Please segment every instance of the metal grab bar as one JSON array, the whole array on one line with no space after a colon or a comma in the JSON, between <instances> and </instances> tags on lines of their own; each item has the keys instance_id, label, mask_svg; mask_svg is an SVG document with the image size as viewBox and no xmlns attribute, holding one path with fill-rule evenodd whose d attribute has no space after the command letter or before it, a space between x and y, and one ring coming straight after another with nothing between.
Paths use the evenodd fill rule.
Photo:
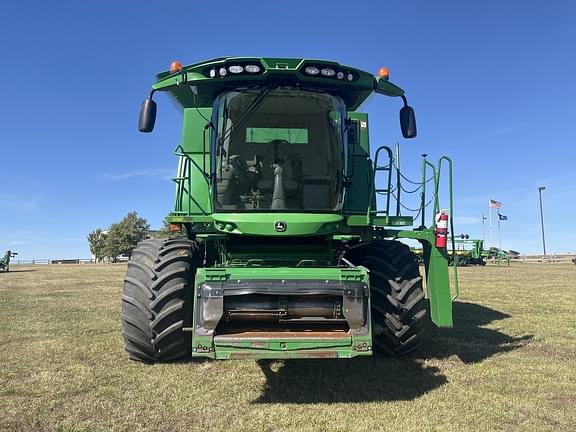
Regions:
<instances>
[{"instance_id":1,"label":"metal grab bar","mask_svg":"<svg viewBox=\"0 0 576 432\"><path fill-rule=\"evenodd\" d=\"M435 205L435 215L439 210L438 192L440 180L440 176L442 169L442 162L446 161L448 165L449 199L450 229L450 235L452 246L452 251L453 261L452 265L453 269L454 287L454 294L451 298L452 301L456 300L459 295L459 287L457 269L457 261L455 251L456 251L454 233L454 216L453 193L453 164L451 159L446 156L442 156L438 162L438 174L436 178L435 190L436 194Z\"/></svg>"}]
</instances>

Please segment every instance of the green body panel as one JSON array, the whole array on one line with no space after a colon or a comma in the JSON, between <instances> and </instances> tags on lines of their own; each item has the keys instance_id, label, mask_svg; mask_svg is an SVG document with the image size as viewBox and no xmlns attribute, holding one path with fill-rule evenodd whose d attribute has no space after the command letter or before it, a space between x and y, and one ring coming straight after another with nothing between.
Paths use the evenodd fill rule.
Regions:
<instances>
[{"instance_id":1,"label":"green body panel","mask_svg":"<svg viewBox=\"0 0 576 432\"><path fill-rule=\"evenodd\" d=\"M366 210L370 202L373 198L370 193L374 177L370 156L368 126L368 116L366 113L354 112L349 112L348 116L354 122L358 132L358 143L348 141L348 176L352 178L351 186L346 190L345 194L344 213L349 214L366 214Z\"/></svg>"},{"instance_id":2,"label":"green body panel","mask_svg":"<svg viewBox=\"0 0 576 432\"><path fill-rule=\"evenodd\" d=\"M182 141L176 150L179 160L177 177L173 180L177 183L174 215L208 215L212 213L212 203L209 178L210 166L210 150L211 128L206 128L207 120L212 116L212 108L206 108L192 109L188 108L183 110L183 128Z\"/></svg>"},{"instance_id":3,"label":"green body panel","mask_svg":"<svg viewBox=\"0 0 576 432\"><path fill-rule=\"evenodd\" d=\"M376 174L393 170L395 157L388 147L379 148L386 150L376 165L371 159L368 114L356 110L373 93L404 98L404 91L387 80L357 69L326 60L243 57L213 59L183 67L182 72L161 72L152 90L166 92L183 110L183 139L175 151L179 158L174 211L167 217L167 222L184 224L188 236L216 246L218 259L207 268L198 268L195 279L195 297L199 300L202 283L237 280L310 280L343 281L348 278L368 284L368 276L364 268L343 268L331 263L320 267L319 262L331 262L342 243L386 239L416 239L423 245L427 287L431 319L439 327L452 327L452 301L458 295L457 274L454 275L455 291L452 295L447 250L435 247L435 214L439 211L438 192L442 158L437 168L424 158L422 177L427 180L426 168L432 168L434 181L434 208L430 225L425 225L425 208L421 213L422 220L417 230L397 228L414 226L414 218L400 214L400 203L393 211L390 202L394 190L389 176L387 185L376 184ZM330 213L270 210L266 211L242 210L215 211L214 183L211 172L219 161L211 161L211 149L218 140L211 122L219 123L214 106L217 97L227 91L254 86L264 86L276 82L289 83L294 86L311 87L341 98L344 103L348 122L357 126L357 136L346 141L346 169L343 174L347 180L342 208ZM208 357L218 359L241 358L281 358L332 357L347 358L372 354L372 329L368 296L368 333L350 334L341 338L297 337L269 336L258 338L218 340L211 335L197 333L198 309L194 310L191 332L194 357ZM318 76L308 76L302 72L306 65L335 68L353 74L354 80L350 81ZM210 72L225 66L259 64L262 73L219 76L211 76ZM267 130L258 130L252 142L266 141ZM292 144L296 146L308 140L301 137ZM277 229L277 222L282 222L285 229ZM317 241L312 248L307 239ZM451 161L449 161L451 194Z\"/></svg>"},{"instance_id":4,"label":"green body panel","mask_svg":"<svg viewBox=\"0 0 576 432\"><path fill-rule=\"evenodd\" d=\"M452 306L452 302L448 269L448 259L445 252L433 247L429 247L429 257L426 268L428 297L430 301L430 307L431 319L438 327L453 327Z\"/></svg>"},{"instance_id":5,"label":"green body panel","mask_svg":"<svg viewBox=\"0 0 576 432\"><path fill-rule=\"evenodd\" d=\"M350 111L348 115L351 120L358 122L358 138L359 136L358 144L355 148L349 144L349 156L355 155L357 157L370 159L369 125L368 114L366 113ZM372 181L371 176L368 180L371 184Z\"/></svg>"},{"instance_id":6,"label":"green body panel","mask_svg":"<svg viewBox=\"0 0 576 432\"><path fill-rule=\"evenodd\" d=\"M299 268L287 267L257 268L243 267L239 268L231 267L218 267L214 268L198 268L195 282L196 285L206 280L231 280L238 279L265 280L269 279L312 280L335 280L367 282L367 271L360 267L351 268L329 267L324 267L320 268L312 267Z\"/></svg>"},{"instance_id":7,"label":"green body panel","mask_svg":"<svg viewBox=\"0 0 576 432\"><path fill-rule=\"evenodd\" d=\"M336 233L340 231L344 216L336 214L283 213L215 213L213 219L217 230L225 233L261 236L271 236L284 237L301 236ZM285 231L280 232L275 229L275 224L278 220L284 222L286 227Z\"/></svg>"},{"instance_id":8,"label":"green body panel","mask_svg":"<svg viewBox=\"0 0 576 432\"><path fill-rule=\"evenodd\" d=\"M471 254L472 258L478 259L482 258L483 247L484 241L482 240L472 240L473 246L471 250Z\"/></svg>"},{"instance_id":9,"label":"green body panel","mask_svg":"<svg viewBox=\"0 0 576 432\"><path fill-rule=\"evenodd\" d=\"M346 217L347 225L352 226L372 226L370 225L386 227L409 226L413 226L413 218L410 216L375 216L369 217L368 218L366 214L362 215L351 215Z\"/></svg>"}]
</instances>

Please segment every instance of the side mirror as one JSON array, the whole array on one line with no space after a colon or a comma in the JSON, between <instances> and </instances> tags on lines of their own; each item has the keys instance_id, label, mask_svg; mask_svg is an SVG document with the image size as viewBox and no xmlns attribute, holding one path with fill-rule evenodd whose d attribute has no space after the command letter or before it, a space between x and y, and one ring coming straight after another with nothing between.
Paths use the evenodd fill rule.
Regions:
<instances>
[{"instance_id":1,"label":"side mirror","mask_svg":"<svg viewBox=\"0 0 576 432\"><path fill-rule=\"evenodd\" d=\"M413 108L407 105L405 105L400 111L400 123L403 136L408 139L416 137L417 133L416 124L415 114Z\"/></svg>"},{"instance_id":2,"label":"side mirror","mask_svg":"<svg viewBox=\"0 0 576 432\"><path fill-rule=\"evenodd\" d=\"M146 98L142 104L139 116L138 128L140 132L148 133L152 131L154 128L156 118L157 106L155 102L150 98Z\"/></svg>"}]
</instances>

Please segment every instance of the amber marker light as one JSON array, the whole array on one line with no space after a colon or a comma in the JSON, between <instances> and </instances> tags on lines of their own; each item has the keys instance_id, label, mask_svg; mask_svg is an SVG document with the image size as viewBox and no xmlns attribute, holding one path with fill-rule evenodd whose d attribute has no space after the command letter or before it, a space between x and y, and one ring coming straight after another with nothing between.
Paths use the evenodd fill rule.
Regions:
<instances>
[{"instance_id":1,"label":"amber marker light","mask_svg":"<svg viewBox=\"0 0 576 432\"><path fill-rule=\"evenodd\" d=\"M182 225L178 223L170 223L168 227L169 228L169 232L181 232L182 230Z\"/></svg>"},{"instance_id":2,"label":"amber marker light","mask_svg":"<svg viewBox=\"0 0 576 432\"><path fill-rule=\"evenodd\" d=\"M180 61L173 61L170 65L170 69L169 67L170 73L174 73L179 72L182 70L182 65Z\"/></svg>"},{"instance_id":3,"label":"amber marker light","mask_svg":"<svg viewBox=\"0 0 576 432\"><path fill-rule=\"evenodd\" d=\"M387 80L389 79L389 69L386 67L381 67L378 71L378 77Z\"/></svg>"}]
</instances>

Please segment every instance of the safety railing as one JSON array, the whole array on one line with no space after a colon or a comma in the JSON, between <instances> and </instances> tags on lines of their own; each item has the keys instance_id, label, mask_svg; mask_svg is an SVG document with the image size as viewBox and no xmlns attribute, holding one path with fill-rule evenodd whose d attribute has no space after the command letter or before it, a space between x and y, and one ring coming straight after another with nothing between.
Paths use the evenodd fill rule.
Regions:
<instances>
[{"instance_id":1,"label":"safety railing","mask_svg":"<svg viewBox=\"0 0 576 432\"><path fill-rule=\"evenodd\" d=\"M391 189L392 185L392 174L393 158L394 160L392 149L386 146L382 146L377 149L375 154L373 166L373 175L374 177L371 185L371 189L369 205L367 211L367 217L369 220L372 216L381 215L390 216L390 199L392 191ZM380 172L388 172L387 179L386 188L377 188L377 174ZM385 196L386 200L385 210L378 210L377 200L376 195ZM380 164L380 155L383 150L387 153L388 163L382 166ZM397 215L399 215L399 208L397 208Z\"/></svg>"},{"instance_id":2,"label":"safety railing","mask_svg":"<svg viewBox=\"0 0 576 432\"><path fill-rule=\"evenodd\" d=\"M203 178L209 188L210 184L209 177L206 173L205 167L200 166L193 158L192 155L200 153L186 152L181 145L178 145L173 153L180 158L178 168L177 176L171 179L176 183L177 187L174 210L174 214L188 215L193 205L202 210L202 205L194 197L192 193L192 167L199 172L198 178ZM203 160L205 160L204 152L203 154ZM187 206L184 205L186 202Z\"/></svg>"},{"instance_id":3,"label":"safety railing","mask_svg":"<svg viewBox=\"0 0 576 432\"><path fill-rule=\"evenodd\" d=\"M434 206L433 217L440 212L439 199L438 191L439 191L443 162L447 162L448 180L449 212L450 229L449 230L452 249L452 254L454 255L456 251L454 231L454 214L453 191L453 164L451 159L446 156L442 156L439 160L437 166L437 170L435 173L435 187ZM458 267L457 262L458 260L454 259L452 266L453 271L454 291L452 298L453 302L459 295L459 287L457 269ZM435 228L435 216L434 218L434 230Z\"/></svg>"},{"instance_id":4,"label":"safety railing","mask_svg":"<svg viewBox=\"0 0 576 432\"><path fill-rule=\"evenodd\" d=\"M422 174L421 181L413 181L402 173L399 164L399 148L397 144L395 156L390 147L382 146L377 149L374 159L374 180L372 184L372 190L373 204L376 208L372 208L372 199L367 214L368 218L383 214L387 216L401 216L401 210L414 213L413 220L420 218L419 230L429 229L435 232L437 223L436 217L440 212L440 198L441 174L446 170L448 177L447 181L449 208L449 236L453 255L456 250L454 231L453 173L453 164L450 158L442 156L435 165L427 159L427 154L423 154L421 170ZM416 208L411 208L402 203L401 196L402 191L407 195L420 192L420 205ZM453 300L459 296L459 290L457 270L457 260L453 260L452 266L453 270L454 288ZM377 182L377 172L387 172L386 188L378 187ZM377 210L377 200L378 195L385 197L385 210ZM432 204L431 224L426 225L426 210ZM396 202L396 210L395 215L390 215L391 201L392 197ZM388 164L382 166L380 161L382 152L386 153L388 160ZM427 186L431 182L433 186L432 197L427 200ZM410 190L403 186L402 180L414 186ZM394 186L392 172L396 173Z\"/></svg>"}]
</instances>

